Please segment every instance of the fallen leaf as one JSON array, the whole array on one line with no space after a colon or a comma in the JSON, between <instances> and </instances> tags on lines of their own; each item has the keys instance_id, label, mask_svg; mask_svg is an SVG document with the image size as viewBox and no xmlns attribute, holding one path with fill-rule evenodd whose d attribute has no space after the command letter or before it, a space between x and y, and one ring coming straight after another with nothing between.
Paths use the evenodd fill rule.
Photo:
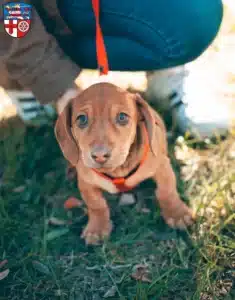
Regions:
<instances>
[{"instance_id":1,"label":"fallen leaf","mask_svg":"<svg viewBox=\"0 0 235 300\"><path fill-rule=\"evenodd\" d=\"M7 277L10 271L11 270L7 269L2 272L0 272L0 280L2 280Z\"/></svg>"},{"instance_id":2,"label":"fallen leaf","mask_svg":"<svg viewBox=\"0 0 235 300\"><path fill-rule=\"evenodd\" d=\"M65 228L61 229L56 229L51 231L47 233L45 237L47 241L50 241L59 237L68 233L69 231L69 229L68 228Z\"/></svg>"},{"instance_id":3,"label":"fallen leaf","mask_svg":"<svg viewBox=\"0 0 235 300\"><path fill-rule=\"evenodd\" d=\"M131 275L131 279L132 278L136 280L140 280L139 281L151 283L151 279L149 278L149 274L150 272L148 270L146 265L142 264L139 264L135 266L134 265L133 272Z\"/></svg>"},{"instance_id":4,"label":"fallen leaf","mask_svg":"<svg viewBox=\"0 0 235 300\"><path fill-rule=\"evenodd\" d=\"M134 194L129 194L125 193L121 195L119 203L120 206L126 206L134 204L136 201L134 196L132 195Z\"/></svg>"},{"instance_id":5,"label":"fallen leaf","mask_svg":"<svg viewBox=\"0 0 235 300\"><path fill-rule=\"evenodd\" d=\"M38 261L32 261L33 267L38 271L43 274L49 275L50 273L50 272L49 268L45 265Z\"/></svg>"},{"instance_id":6,"label":"fallen leaf","mask_svg":"<svg viewBox=\"0 0 235 300\"><path fill-rule=\"evenodd\" d=\"M25 190L25 186L24 185L20 185L22 186L19 186L13 189L13 192L18 193L20 193L24 191Z\"/></svg>"},{"instance_id":7,"label":"fallen leaf","mask_svg":"<svg viewBox=\"0 0 235 300\"><path fill-rule=\"evenodd\" d=\"M1 261L0 264L0 268L1 268L6 264L9 262L5 259L6 260Z\"/></svg>"},{"instance_id":8,"label":"fallen leaf","mask_svg":"<svg viewBox=\"0 0 235 300\"><path fill-rule=\"evenodd\" d=\"M68 180L72 180L76 178L77 176L77 172L75 167L71 165L68 165L66 171L66 176Z\"/></svg>"},{"instance_id":9,"label":"fallen leaf","mask_svg":"<svg viewBox=\"0 0 235 300\"><path fill-rule=\"evenodd\" d=\"M103 297L105 298L114 297L116 293L116 287L114 286L112 286L104 295Z\"/></svg>"},{"instance_id":10,"label":"fallen leaf","mask_svg":"<svg viewBox=\"0 0 235 300\"><path fill-rule=\"evenodd\" d=\"M59 226L67 225L68 223L68 221L56 218L57 217L51 217L50 219L49 217L48 224Z\"/></svg>"},{"instance_id":11,"label":"fallen leaf","mask_svg":"<svg viewBox=\"0 0 235 300\"><path fill-rule=\"evenodd\" d=\"M64 203L64 208L68 210L72 208L79 207L81 207L83 203L81 203L83 202L74 197L69 197Z\"/></svg>"}]
</instances>

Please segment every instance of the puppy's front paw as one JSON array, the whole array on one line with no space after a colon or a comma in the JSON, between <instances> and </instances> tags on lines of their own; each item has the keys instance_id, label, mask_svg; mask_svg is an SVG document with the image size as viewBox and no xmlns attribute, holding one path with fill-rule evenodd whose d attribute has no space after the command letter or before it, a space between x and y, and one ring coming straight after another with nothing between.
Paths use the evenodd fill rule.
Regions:
<instances>
[{"instance_id":1,"label":"puppy's front paw","mask_svg":"<svg viewBox=\"0 0 235 300\"><path fill-rule=\"evenodd\" d=\"M105 239L109 237L112 230L112 226L111 222L107 222L106 224L97 224L97 222L95 222L89 221L82 234L81 237L84 238L87 245L96 245L103 241Z\"/></svg>"},{"instance_id":2,"label":"puppy's front paw","mask_svg":"<svg viewBox=\"0 0 235 300\"><path fill-rule=\"evenodd\" d=\"M168 206L166 206L162 207L162 214L166 222L170 227L175 228L184 229L188 226L189 226L193 224L195 219L195 215L191 209L179 198L170 201Z\"/></svg>"}]
</instances>

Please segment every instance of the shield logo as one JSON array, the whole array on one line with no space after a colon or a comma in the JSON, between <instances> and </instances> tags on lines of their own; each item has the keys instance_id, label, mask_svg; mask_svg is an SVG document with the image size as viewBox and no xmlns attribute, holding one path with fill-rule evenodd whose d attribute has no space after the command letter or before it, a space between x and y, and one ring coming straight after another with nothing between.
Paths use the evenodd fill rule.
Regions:
<instances>
[{"instance_id":1,"label":"shield logo","mask_svg":"<svg viewBox=\"0 0 235 300\"><path fill-rule=\"evenodd\" d=\"M15 38L21 38L25 36L28 32L30 28L31 19L32 11L32 6L28 4L26 4L22 2L10 2L3 5L4 23L4 27L6 32L11 36Z\"/></svg>"}]
</instances>

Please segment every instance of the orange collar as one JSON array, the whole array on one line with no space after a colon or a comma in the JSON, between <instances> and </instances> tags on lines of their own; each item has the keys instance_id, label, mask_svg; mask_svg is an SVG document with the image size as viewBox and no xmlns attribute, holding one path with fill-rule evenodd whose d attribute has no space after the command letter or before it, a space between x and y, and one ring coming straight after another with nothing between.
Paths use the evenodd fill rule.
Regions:
<instances>
[{"instance_id":1,"label":"orange collar","mask_svg":"<svg viewBox=\"0 0 235 300\"><path fill-rule=\"evenodd\" d=\"M111 181L116 187L119 191L120 192L125 192L130 191L133 187L126 186L126 180L131 176L133 176L143 164L145 161L150 148L149 145L149 141L147 131L145 126L143 126L143 128L145 139L144 149L142 158L139 165L138 165L137 169L132 170L127 177L124 177L112 178L100 172L96 169L92 169L95 173L104 178L107 180Z\"/></svg>"}]
</instances>

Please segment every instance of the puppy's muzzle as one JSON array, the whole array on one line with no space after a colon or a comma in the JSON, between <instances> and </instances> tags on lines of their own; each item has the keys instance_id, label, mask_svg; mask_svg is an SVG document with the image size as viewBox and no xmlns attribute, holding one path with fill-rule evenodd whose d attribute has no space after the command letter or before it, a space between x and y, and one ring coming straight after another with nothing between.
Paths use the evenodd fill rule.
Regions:
<instances>
[{"instance_id":1,"label":"puppy's muzzle","mask_svg":"<svg viewBox=\"0 0 235 300\"><path fill-rule=\"evenodd\" d=\"M92 159L97 163L102 164L106 163L111 156L111 150L107 147L103 145L97 145L92 148L91 155Z\"/></svg>"}]
</instances>

